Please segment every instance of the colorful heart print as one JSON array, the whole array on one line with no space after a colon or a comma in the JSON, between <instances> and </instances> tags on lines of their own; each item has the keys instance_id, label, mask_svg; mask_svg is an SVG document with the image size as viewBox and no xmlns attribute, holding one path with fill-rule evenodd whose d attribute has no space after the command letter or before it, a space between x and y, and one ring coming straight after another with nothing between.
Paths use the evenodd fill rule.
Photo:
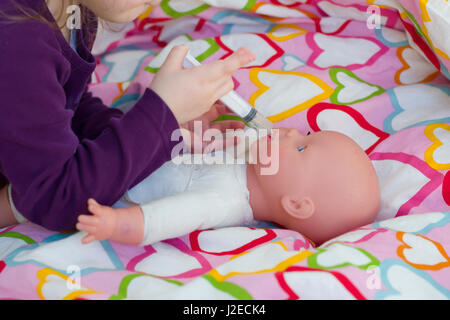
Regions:
<instances>
[{"instance_id":1,"label":"colorful heart print","mask_svg":"<svg viewBox=\"0 0 450 320\"><path fill-rule=\"evenodd\" d=\"M383 125L385 132L392 133L405 129L417 126L427 125L431 123L442 122L450 122L450 108L447 107L450 105L450 87L427 84L413 84L411 85L398 86L387 90L389 96L394 110L390 115L385 118Z\"/></svg>"},{"instance_id":2,"label":"colorful heart print","mask_svg":"<svg viewBox=\"0 0 450 320\"><path fill-rule=\"evenodd\" d=\"M256 16L250 15L247 13L234 10L221 10L208 20L217 24L223 25L222 35L234 34L241 33L268 33L272 29L275 24L268 20L263 17Z\"/></svg>"},{"instance_id":3,"label":"colorful heart print","mask_svg":"<svg viewBox=\"0 0 450 320\"><path fill-rule=\"evenodd\" d=\"M0 237L2 245L0 249L0 261L4 259L11 253L20 248L27 245L36 243L36 241L24 234L14 231L13 232L13 227L4 230L0 233Z\"/></svg>"},{"instance_id":4,"label":"colorful heart print","mask_svg":"<svg viewBox=\"0 0 450 320\"><path fill-rule=\"evenodd\" d=\"M163 48L173 39L182 35L187 35L193 32L200 31L205 22L205 20L194 16L190 16L176 21L178 23L165 23L161 25L155 23L154 19L148 19L140 22L139 27L139 33L143 30L147 32L153 31L155 34L152 38L152 42L156 43L160 48Z\"/></svg>"},{"instance_id":5,"label":"colorful heart print","mask_svg":"<svg viewBox=\"0 0 450 320\"><path fill-rule=\"evenodd\" d=\"M387 289L379 291L375 294L375 299L398 300L422 300L426 299L439 300L443 299L448 300L450 297L450 290L447 289L438 284L433 277L419 269L410 266L401 260L391 259L386 259L380 266L380 276L383 284Z\"/></svg>"},{"instance_id":6,"label":"colorful heart print","mask_svg":"<svg viewBox=\"0 0 450 320\"><path fill-rule=\"evenodd\" d=\"M317 17L315 14L299 8L291 8L283 6L275 5L259 1L250 10L260 15L267 16L271 17L274 22L276 19L293 18L313 18Z\"/></svg>"},{"instance_id":7,"label":"colorful heart print","mask_svg":"<svg viewBox=\"0 0 450 320\"><path fill-rule=\"evenodd\" d=\"M450 53L450 48L447 37L443 36L443 30L448 30L448 20L446 18L450 12L448 5L443 2L445 1L426 0L419 2L423 20L422 27L423 32L429 44L438 55L446 60L450 60L449 51Z\"/></svg>"},{"instance_id":8,"label":"colorful heart print","mask_svg":"<svg viewBox=\"0 0 450 320\"><path fill-rule=\"evenodd\" d=\"M374 227L379 228L385 228L391 230L419 234L426 234L433 229L439 227L443 226L450 223L450 214L442 212L431 212L427 213L412 215L402 216L390 219L379 221L374 223Z\"/></svg>"},{"instance_id":9,"label":"colorful heart print","mask_svg":"<svg viewBox=\"0 0 450 320\"><path fill-rule=\"evenodd\" d=\"M360 21L366 25L367 22L373 13L368 11L368 7L365 3L363 4L356 3L344 4L337 3L334 0L320 1L317 6L329 16L347 18L349 18L355 21ZM400 9L400 6L390 0L375 0L379 10L379 17L381 26L386 26L391 28L395 27L399 19L398 12L391 9L392 7ZM366 3L373 4L373 0L366 0ZM382 2L389 3L387 6Z\"/></svg>"},{"instance_id":10,"label":"colorful heart print","mask_svg":"<svg viewBox=\"0 0 450 320\"><path fill-rule=\"evenodd\" d=\"M385 45L389 47L405 47L409 45L408 39L405 31L402 31L390 28L384 27L383 27L379 29L375 29L375 35L376 35L378 40L379 40Z\"/></svg>"},{"instance_id":11,"label":"colorful heart print","mask_svg":"<svg viewBox=\"0 0 450 320\"><path fill-rule=\"evenodd\" d=\"M339 37L327 35L319 33L306 33L306 41L308 45L313 51L308 60L308 64L317 68L322 69L345 67L346 69L353 70L366 66L370 66L382 56L388 49L380 41L370 38L365 38Z\"/></svg>"},{"instance_id":12,"label":"colorful heart print","mask_svg":"<svg viewBox=\"0 0 450 320\"><path fill-rule=\"evenodd\" d=\"M200 230L192 232L189 237L192 250L214 255L237 255L269 241L273 240L276 236L275 232L269 229L259 229L243 227L233 227L229 228L225 228L206 230Z\"/></svg>"},{"instance_id":13,"label":"colorful heart print","mask_svg":"<svg viewBox=\"0 0 450 320\"><path fill-rule=\"evenodd\" d=\"M450 169L450 125L445 123L433 123L435 124L430 124L425 128L424 132L428 139L434 143L425 151L424 157L426 162L433 168L437 170L446 170Z\"/></svg>"},{"instance_id":14,"label":"colorful heart print","mask_svg":"<svg viewBox=\"0 0 450 320\"><path fill-rule=\"evenodd\" d=\"M367 300L358 289L346 276L341 273L334 271L323 270L299 266L291 266L283 272L277 272L275 276L282 290L285 291L289 300L294 300L303 299L307 300L311 299L332 300L336 299L343 300L352 299ZM325 287L329 289L324 290Z\"/></svg>"},{"instance_id":15,"label":"colorful heart print","mask_svg":"<svg viewBox=\"0 0 450 320\"><path fill-rule=\"evenodd\" d=\"M347 135L355 141L362 148L369 154L376 146L389 137L389 134L386 133L373 126L356 110L348 106L341 106L328 103L319 103L308 110L307 117L309 125L314 131L329 130L337 131Z\"/></svg>"},{"instance_id":16,"label":"colorful heart print","mask_svg":"<svg viewBox=\"0 0 450 320\"><path fill-rule=\"evenodd\" d=\"M402 68L398 70L394 77L397 84L403 85L424 82L430 82L440 74L439 70L435 69L437 68L422 57L417 51L410 47L401 47L397 49L397 56L402 64Z\"/></svg>"},{"instance_id":17,"label":"colorful heart print","mask_svg":"<svg viewBox=\"0 0 450 320\"><path fill-rule=\"evenodd\" d=\"M356 230L348 232L344 234L334 238L322 244L319 248L325 248L336 242L354 244L368 241L377 235L387 231L383 229L369 229L361 228Z\"/></svg>"},{"instance_id":18,"label":"colorful heart print","mask_svg":"<svg viewBox=\"0 0 450 320\"><path fill-rule=\"evenodd\" d=\"M338 85L330 99L331 103L346 105L353 104L364 101L381 94L386 91L380 86L369 83L356 76L354 73L349 70L341 68L334 68L329 71L331 79Z\"/></svg>"},{"instance_id":19,"label":"colorful heart print","mask_svg":"<svg viewBox=\"0 0 450 320\"><path fill-rule=\"evenodd\" d=\"M188 1L184 0L163 0L160 5L162 10L169 16L174 18L178 18L189 15L195 15L200 13L206 10L211 7L209 4L205 4L202 0L192 0Z\"/></svg>"},{"instance_id":20,"label":"colorful heart print","mask_svg":"<svg viewBox=\"0 0 450 320\"><path fill-rule=\"evenodd\" d=\"M154 51L148 50L131 49L127 50L122 48L114 52L110 52L102 58L100 59L101 63L109 67L108 71L102 78L102 82L121 82L130 81L134 79L138 73L139 70L142 66L144 60L154 55Z\"/></svg>"},{"instance_id":21,"label":"colorful heart print","mask_svg":"<svg viewBox=\"0 0 450 320\"><path fill-rule=\"evenodd\" d=\"M153 245L145 247L145 252L131 259L127 266L127 270L140 272L160 277L177 278L193 277L202 275L211 269L209 262L201 255L197 252L189 250L188 246L179 239L173 239L157 243Z\"/></svg>"},{"instance_id":22,"label":"colorful heart print","mask_svg":"<svg viewBox=\"0 0 450 320\"><path fill-rule=\"evenodd\" d=\"M282 5L288 7L294 7L298 6L299 2L301 4L305 4L311 1L312 0L271 0L271 2L278 5Z\"/></svg>"},{"instance_id":23,"label":"colorful heart print","mask_svg":"<svg viewBox=\"0 0 450 320\"><path fill-rule=\"evenodd\" d=\"M170 298L167 297L168 293L178 290L183 284L181 282L174 280L168 280L143 274L141 273L136 274L129 274L123 277L119 285L117 293L112 295L109 299L112 300L118 300L127 299L131 300L142 299L143 296L147 299L163 299L163 297Z\"/></svg>"},{"instance_id":24,"label":"colorful heart print","mask_svg":"<svg viewBox=\"0 0 450 320\"><path fill-rule=\"evenodd\" d=\"M415 156L402 153L371 153L370 157L377 173L380 185L381 195L381 203L377 221L388 219L409 214L410 210L419 205L435 190L442 184L443 176L442 174L429 167L427 163ZM405 181L408 181L408 188L405 188ZM397 179L391 179L394 175Z\"/></svg>"},{"instance_id":25,"label":"colorful heart print","mask_svg":"<svg viewBox=\"0 0 450 320\"><path fill-rule=\"evenodd\" d=\"M442 186L442 192L443 198L447 205L450 206L450 171L446 171L448 172L445 175L444 180Z\"/></svg>"},{"instance_id":26,"label":"colorful heart print","mask_svg":"<svg viewBox=\"0 0 450 320\"><path fill-rule=\"evenodd\" d=\"M215 6L216 7L220 7L236 9L245 10L250 10L254 5L257 1L258 0L206 0L205 2Z\"/></svg>"},{"instance_id":27,"label":"colorful heart print","mask_svg":"<svg viewBox=\"0 0 450 320\"><path fill-rule=\"evenodd\" d=\"M99 271L108 270L123 270L124 267L116 253L108 241L95 241L88 244L82 244L81 239L87 234L83 232L77 232L68 236L57 234L54 241L44 239L42 242L19 248L7 256L5 262L10 266L14 266L26 264L33 264L44 268L49 267L60 273L65 274L70 266L77 265L80 269L80 274L83 275Z\"/></svg>"},{"instance_id":28,"label":"colorful heart print","mask_svg":"<svg viewBox=\"0 0 450 320\"><path fill-rule=\"evenodd\" d=\"M295 251L289 251L283 243L276 241L264 245L247 252L234 256L227 262L210 271L209 274L218 281L222 281L228 278L239 275L245 275L266 273L280 271L284 270L288 267L305 259L313 253L307 250Z\"/></svg>"},{"instance_id":29,"label":"colorful heart print","mask_svg":"<svg viewBox=\"0 0 450 320\"><path fill-rule=\"evenodd\" d=\"M398 256L410 265L416 268L424 270L439 270L445 268L450 267L450 258L441 244L422 235L417 235L401 232L397 232L397 239L403 244L398 247L397 252Z\"/></svg>"},{"instance_id":30,"label":"colorful heart print","mask_svg":"<svg viewBox=\"0 0 450 320\"><path fill-rule=\"evenodd\" d=\"M406 10L404 10L405 14L417 25L415 26L408 21L402 20L405 29L411 37L413 43L423 52L426 57L436 68L440 68L440 62L434 52L430 47L426 40L426 36L422 33L420 27L417 23L412 15Z\"/></svg>"},{"instance_id":31,"label":"colorful heart print","mask_svg":"<svg viewBox=\"0 0 450 320\"><path fill-rule=\"evenodd\" d=\"M379 265L379 260L364 249L354 247L340 243L334 243L324 248L318 248L316 253L312 255L308 258L308 266L312 268L323 269L327 270L345 267L348 266L353 266L365 270Z\"/></svg>"},{"instance_id":32,"label":"colorful heart print","mask_svg":"<svg viewBox=\"0 0 450 320\"><path fill-rule=\"evenodd\" d=\"M284 71L294 71L299 68L303 67L306 63L305 61L294 55L288 54L286 54L282 56L281 60L283 61L283 65L281 69Z\"/></svg>"},{"instance_id":33,"label":"colorful heart print","mask_svg":"<svg viewBox=\"0 0 450 320\"><path fill-rule=\"evenodd\" d=\"M318 32L329 35L336 35L344 31L345 28L350 24L351 20L339 19L340 18L330 17L320 17L322 18L318 18L314 19L317 33Z\"/></svg>"},{"instance_id":34,"label":"colorful heart print","mask_svg":"<svg viewBox=\"0 0 450 320\"><path fill-rule=\"evenodd\" d=\"M85 287L81 287L80 283L76 283L74 279L64 274L58 272L50 268L45 268L39 270L36 275L39 280L36 290L38 297L42 300L74 300L82 296L92 294L96 294L96 291Z\"/></svg>"},{"instance_id":35,"label":"colorful heart print","mask_svg":"<svg viewBox=\"0 0 450 320\"><path fill-rule=\"evenodd\" d=\"M307 73L264 69L260 68L252 68L249 74L250 80L257 86L258 90L251 95L249 102L252 105L272 122L279 122L309 108L317 103L326 99L332 94L332 88L318 77Z\"/></svg>"},{"instance_id":36,"label":"colorful heart print","mask_svg":"<svg viewBox=\"0 0 450 320\"><path fill-rule=\"evenodd\" d=\"M336 4L331 1L318 1L317 6L329 16L336 18L349 18L353 20L366 22L368 18L368 14L366 10L367 7L360 6L356 5L351 5L345 6ZM380 15L380 21L382 25L385 25L387 21L387 17Z\"/></svg>"},{"instance_id":37,"label":"colorful heart print","mask_svg":"<svg viewBox=\"0 0 450 320\"><path fill-rule=\"evenodd\" d=\"M223 281L219 281L209 274L205 274L202 278L208 281L212 287L216 289L215 293L211 294L205 294L207 290L203 290L205 299L211 299L211 297L215 297L219 300L222 296L222 299L228 299L232 298L240 300L253 300L253 298L248 291L241 287L231 282Z\"/></svg>"},{"instance_id":38,"label":"colorful heart print","mask_svg":"<svg viewBox=\"0 0 450 320\"><path fill-rule=\"evenodd\" d=\"M275 41L287 41L304 34L308 32L308 30L302 28L294 24L276 24L268 33L268 37L271 39Z\"/></svg>"}]
</instances>

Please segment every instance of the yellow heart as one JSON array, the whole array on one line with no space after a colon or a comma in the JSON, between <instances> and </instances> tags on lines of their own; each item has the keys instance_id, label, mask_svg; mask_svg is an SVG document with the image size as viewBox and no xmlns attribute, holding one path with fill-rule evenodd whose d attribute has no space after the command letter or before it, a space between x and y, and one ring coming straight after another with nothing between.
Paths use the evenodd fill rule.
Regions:
<instances>
[{"instance_id":1,"label":"yellow heart","mask_svg":"<svg viewBox=\"0 0 450 320\"><path fill-rule=\"evenodd\" d=\"M304 34L308 32L308 31L294 24L279 24L274 26L268 34L268 37L276 41L286 41L292 39L296 37ZM283 35L278 35L281 33Z\"/></svg>"},{"instance_id":2,"label":"yellow heart","mask_svg":"<svg viewBox=\"0 0 450 320\"><path fill-rule=\"evenodd\" d=\"M443 146L443 142L441 141L435 136L434 132L438 127L445 130L450 131L450 125L445 123L434 123L429 125L425 128L424 132L428 139L434 143L430 147L426 149L424 156L425 160L430 167L437 170L445 170L450 169L450 163L439 163L434 160L433 154L439 147Z\"/></svg>"},{"instance_id":3,"label":"yellow heart","mask_svg":"<svg viewBox=\"0 0 450 320\"><path fill-rule=\"evenodd\" d=\"M278 122L309 108L317 103L330 97L334 90L319 78L311 74L289 71L271 70L260 68L252 68L249 74L249 77L253 84L257 86L258 90L251 95L249 102L252 106L256 107L257 100L265 93L272 89L278 91L286 91L291 88L296 84L287 78L283 79L284 76L290 77L295 76L300 80L299 87L294 91L298 94L302 95L303 101L297 105L285 107L281 105L280 106L282 110L279 113L270 115L269 114L265 114L270 121L274 122ZM279 81L274 81L272 84L282 86L288 80L290 88L286 87L270 87L260 80L260 75L265 73L271 75L276 75L279 77ZM312 94L313 90L320 91L322 92L309 98L304 96L308 94ZM292 99L288 93L285 93L284 100Z\"/></svg>"},{"instance_id":4,"label":"yellow heart","mask_svg":"<svg viewBox=\"0 0 450 320\"><path fill-rule=\"evenodd\" d=\"M45 268L37 271L37 277L40 281L37 286L36 289L38 295L41 300L46 300L43 291L44 286L49 284L53 281L63 281L66 285L70 282L74 283L72 279L68 276L54 270L50 268ZM82 288L79 290L70 290L67 286L66 288L69 293L62 297L62 300L73 300L83 295L90 294L101 293L90 289ZM60 279L56 279L58 280L52 279L47 279L52 276Z\"/></svg>"},{"instance_id":5,"label":"yellow heart","mask_svg":"<svg viewBox=\"0 0 450 320\"><path fill-rule=\"evenodd\" d=\"M290 266L307 258L314 253L310 251L304 250L292 255L283 243L278 240L267 245L258 248L252 251L244 252L230 258L229 262L233 261L235 262L240 259L244 261L240 261L245 267L242 269L238 262L233 266L225 264L216 269L212 269L209 273L216 281L224 281L228 278L239 275L248 275L283 271ZM245 263L246 258L251 256L253 260L260 258L257 252L263 253L267 251L268 252L275 253L272 257L274 261L271 266L262 267L258 270L253 270L249 269L244 271L243 269L247 269L249 267L247 263ZM276 261L278 258L282 257L280 261Z\"/></svg>"}]
</instances>

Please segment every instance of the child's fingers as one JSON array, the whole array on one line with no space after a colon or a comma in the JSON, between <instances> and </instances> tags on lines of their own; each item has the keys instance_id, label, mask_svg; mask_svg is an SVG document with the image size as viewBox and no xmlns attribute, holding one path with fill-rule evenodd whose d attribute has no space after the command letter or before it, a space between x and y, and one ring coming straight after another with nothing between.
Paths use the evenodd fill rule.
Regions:
<instances>
[{"instance_id":1,"label":"child's fingers","mask_svg":"<svg viewBox=\"0 0 450 320\"><path fill-rule=\"evenodd\" d=\"M185 45L177 45L172 48L167 57L165 61L161 67L162 68L173 70L177 70L183 67L184 60L189 50L189 47Z\"/></svg>"},{"instance_id":2,"label":"child's fingers","mask_svg":"<svg viewBox=\"0 0 450 320\"><path fill-rule=\"evenodd\" d=\"M231 92L234 88L234 83L231 79L227 79L219 82L217 84L215 92L216 98L218 100L222 98L227 94Z\"/></svg>"},{"instance_id":3,"label":"child's fingers","mask_svg":"<svg viewBox=\"0 0 450 320\"><path fill-rule=\"evenodd\" d=\"M216 71L218 75L225 76L229 77L239 69L243 67L255 59L254 55L248 48L242 47L226 59L222 60L222 64L217 63L217 70L213 71Z\"/></svg>"}]
</instances>

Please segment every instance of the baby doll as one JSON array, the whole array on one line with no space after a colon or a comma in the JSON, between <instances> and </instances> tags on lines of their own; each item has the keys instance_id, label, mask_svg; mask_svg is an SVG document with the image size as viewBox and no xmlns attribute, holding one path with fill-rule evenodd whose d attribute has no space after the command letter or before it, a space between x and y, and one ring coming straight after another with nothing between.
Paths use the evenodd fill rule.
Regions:
<instances>
[{"instance_id":1,"label":"baby doll","mask_svg":"<svg viewBox=\"0 0 450 320\"><path fill-rule=\"evenodd\" d=\"M301 233L318 245L334 237L374 221L379 208L380 194L377 176L370 160L364 151L350 138L337 132L325 131L304 135L295 129L279 128L277 143L278 156L270 161L278 161L277 171L273 174L260 174L269 164L258 161L252 164L177 165L170 161L127 193L123 198L138 205L116 209L98 204L94 199L88 199L88 209L94 215L80 215L77 228L88 233L83 239L83 243L107 239L124 243L146 245L192 232L196 230L249 224L253 220L273 222L284 227ZM267 144L275 143L268 135Z\"/></svg>"}]
</instances>

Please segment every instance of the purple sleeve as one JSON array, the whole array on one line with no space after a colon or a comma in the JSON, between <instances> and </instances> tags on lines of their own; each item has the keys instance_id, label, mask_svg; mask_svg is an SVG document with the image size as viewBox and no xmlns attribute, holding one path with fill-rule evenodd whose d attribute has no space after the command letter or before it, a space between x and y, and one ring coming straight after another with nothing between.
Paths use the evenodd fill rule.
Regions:
<instances>
[{"instance_id":1,"label":"purple sleeve","mask_svg":"<svg viewBox=\"0 0 450 320\"><path fill-rule=\"evenodd\" d=\"M70 72L70 66L61 53L51 29L40 23L26 22L35 25L25 29L16 25L0 28L0 60L2 64L0 70L0 111L0 161L3 173L12 184L12 199L19 212L29 220L50 229L59 231L73 229L80 214L87 213L86 200L91 197L106 205L112 205L130 188L170 159L170 151L179 142L170 140L171 133L178 128L177 121L163 100L153 90L147 89L142 97L131 110L121 117L111 117L105 129L94 139L83 139L81 143L71 127L74 111L65 109L66 97L62 84Z\"/></svg>"},{"instance_id":2,"label":"purple sleeve","mask_svg":"<svg viewBox=\"0 0 450 320\"><path fill-rule=\"evenodd\" d=\"M83 139L95 139L105 128L109 126L110 120L120 118L123 116L123 112L118 109L110 108L103 104L101 99L92 95L92 93L85 91L81 99L72 119L72 129L81 141Z\"/></svg>"}]
</instances>

